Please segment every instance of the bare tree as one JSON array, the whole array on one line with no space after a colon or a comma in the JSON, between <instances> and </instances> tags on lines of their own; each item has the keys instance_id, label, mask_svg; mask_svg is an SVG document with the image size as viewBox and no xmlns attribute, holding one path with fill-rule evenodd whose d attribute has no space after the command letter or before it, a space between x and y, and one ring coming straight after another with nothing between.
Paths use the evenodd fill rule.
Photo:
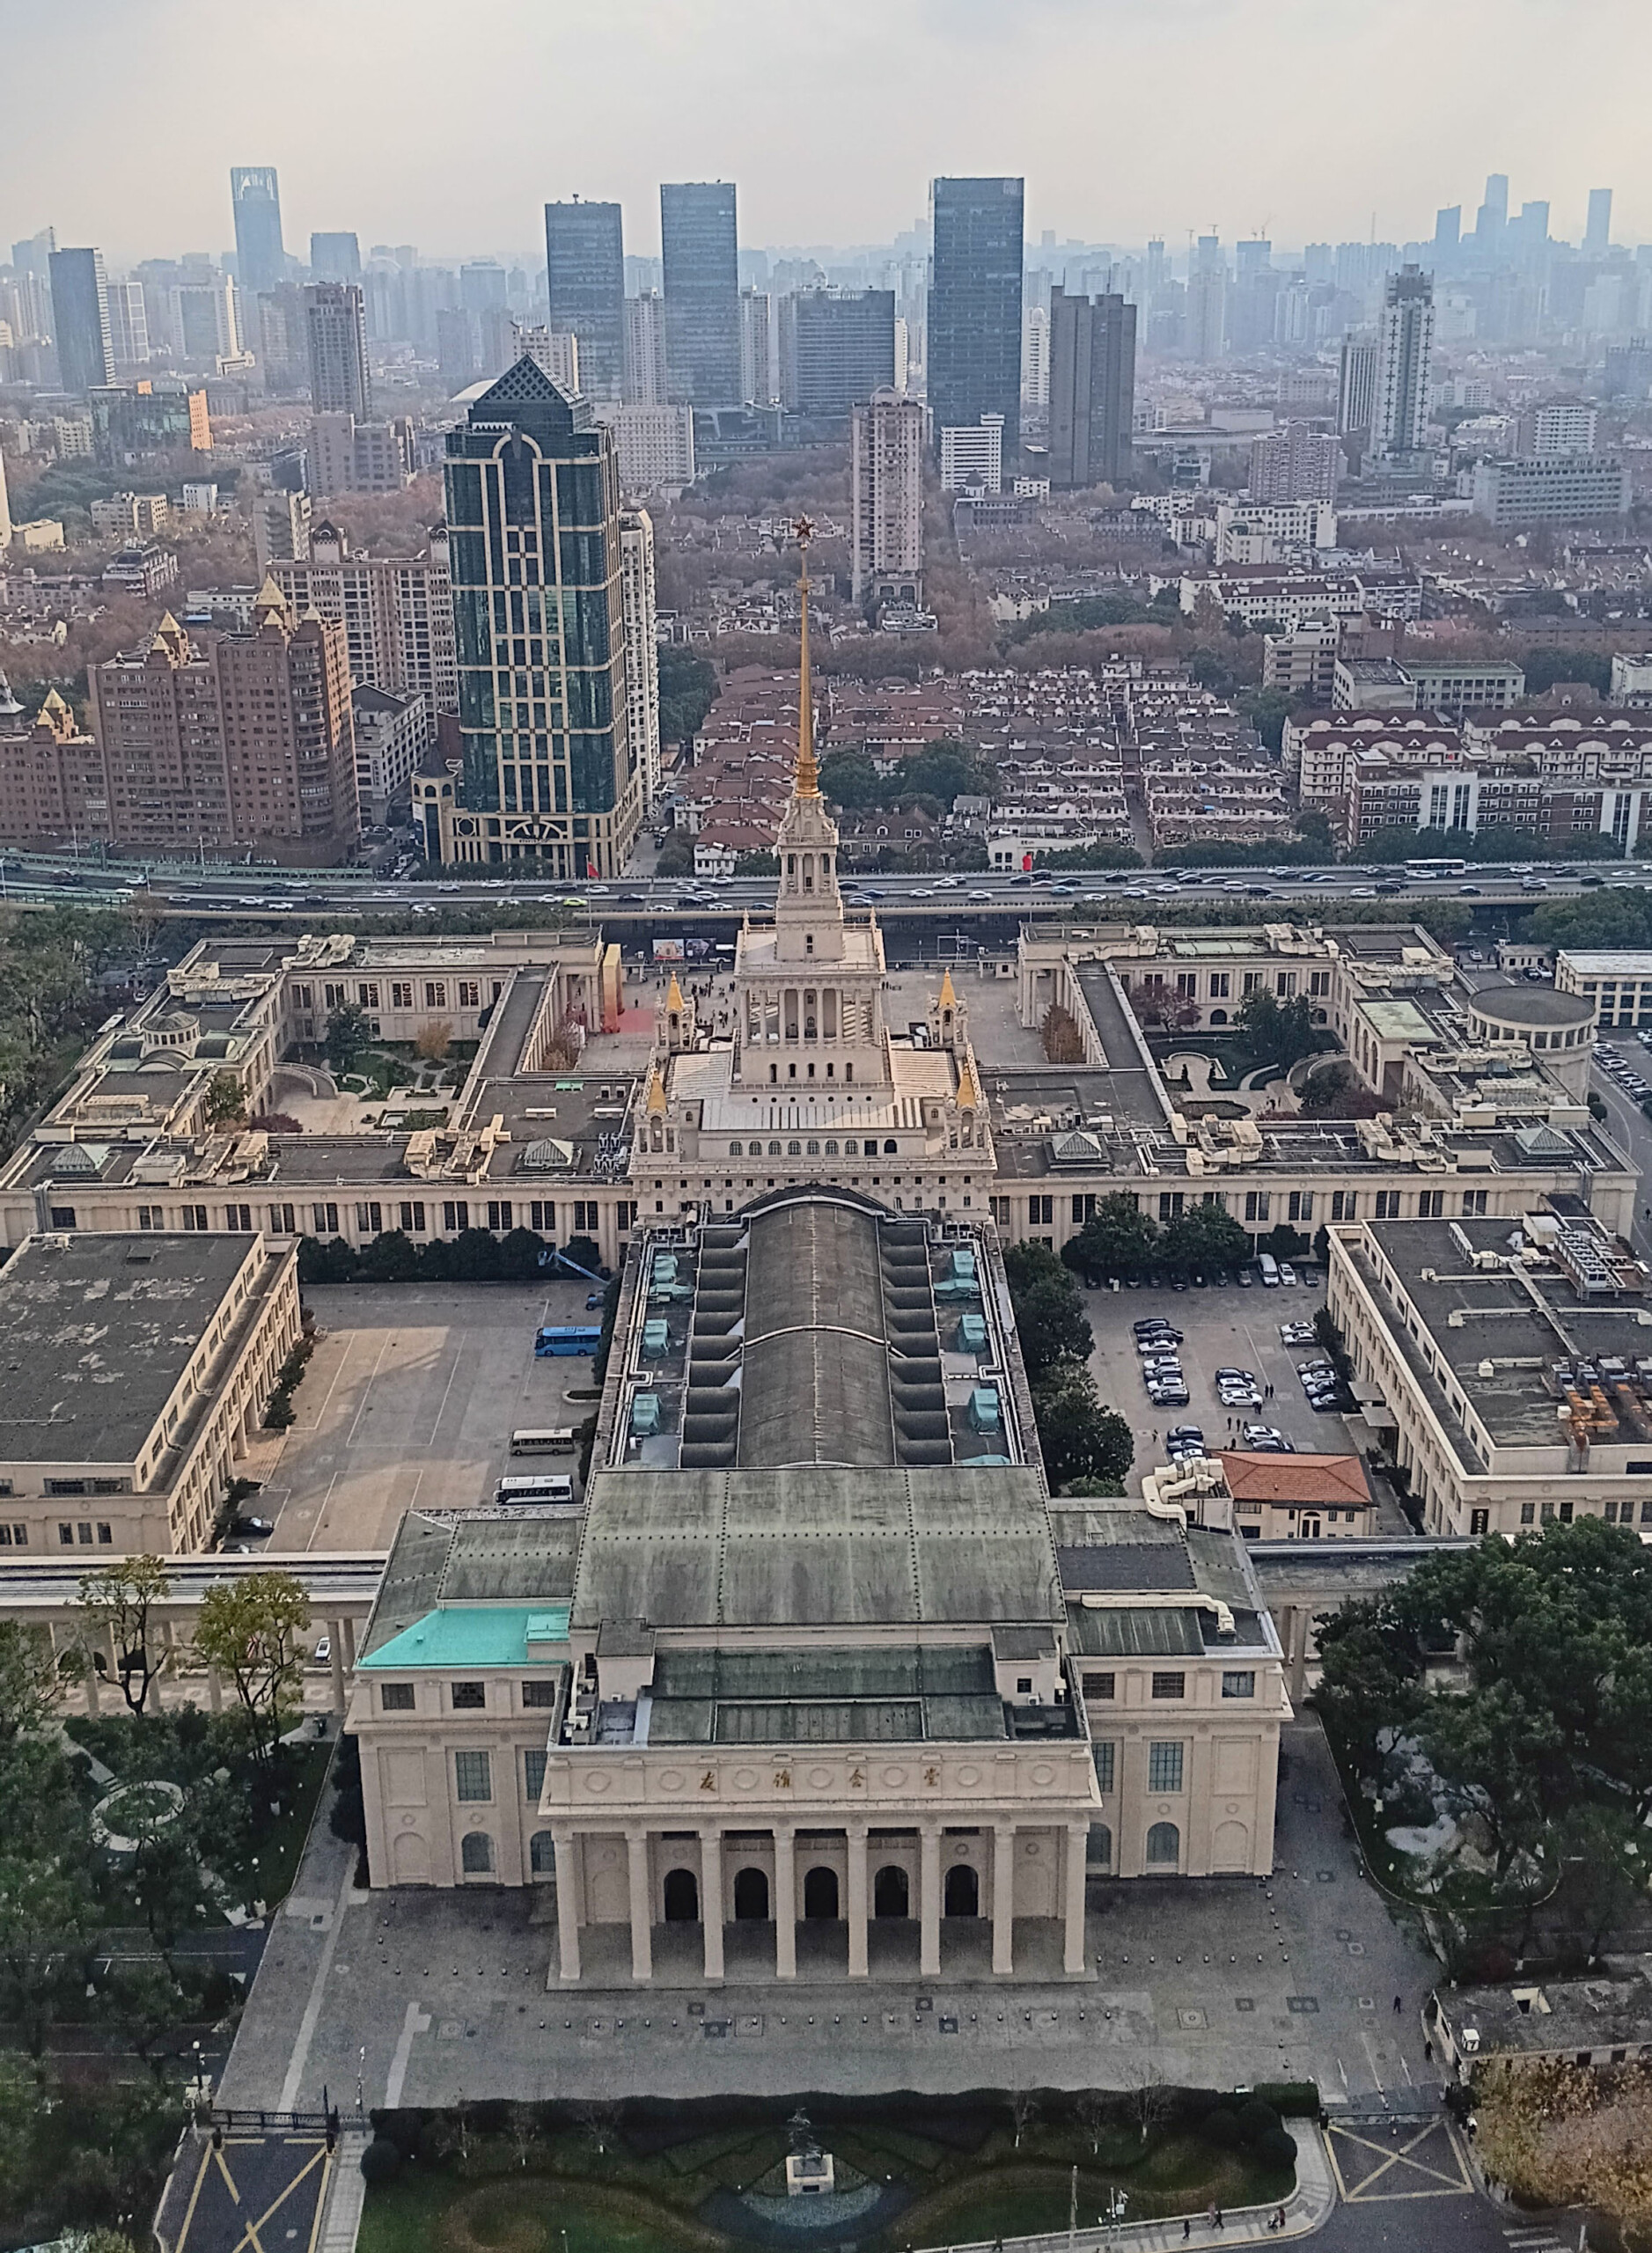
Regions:
<instances>
[{"instance_id":1,"label":"bare tree","mask_svg":"<svg viewBox=\"0 0 1652 2253\"><path fill-rule=\"evenodd\" d=\"M142 1718L157 1670L151 1665L149 1652L151 1609L170 1598L171 1583L163 1562L154 1556L138 1555L80 1577L78 1598L89 1645L106 1633L111 1642L117 1677L128 1706L135 1717Z\"/></svg>"},{"instance_id":2,"label":"bare tree","mask_svg":"<svg viewBox=\"0 0 1652 2253\"><path fill-rule=\"evenodd\" d=\"M1090 2135L1093 2156L1098 2156L1101 2132L1108 2120L1111 2110L1111 2098L1108 2092L1094 2089L1087 2089L1080 2092L1076 2101L1075 2110L1080 2126Z\"/></svg>"},{"instance_id":3,"label":"bare tree","mask_svg":"<svg viewBox=\"0 0 1652 2253\"><path fill-rule=\"evenodd\" d=\"M1167 2086L1157 2066L1149 2062L1139 2067L1130 2095L1131 2106L1138 2123L1142 2143L1147 2143L1154 2131L1163 2125L1171 2114L1175 2102L1174 2091Z\"/></svg>"},{"instance_id":4,"label":"bare tree","mask_svg":"<svg viewBox=\"0 0 1652 2253\"><path fill-rule=\"evenodd\" d=\"M1014 2147L1017 2151L1021 2147L1023 2139L1037 2124L1039 2109L1037 2096L1032 2091L1018 2088L1012 2091L1010 2101L1014 2138Z\"/></svg>"}]
</instances>

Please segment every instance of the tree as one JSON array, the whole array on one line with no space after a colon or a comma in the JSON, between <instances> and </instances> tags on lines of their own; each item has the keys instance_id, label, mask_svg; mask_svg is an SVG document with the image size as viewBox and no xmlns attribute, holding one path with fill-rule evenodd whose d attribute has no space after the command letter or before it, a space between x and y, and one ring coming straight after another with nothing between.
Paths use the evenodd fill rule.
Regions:
<instances>
[{"instance_id":1,"label":"tree","mask_svg":"<svg viewBox=\"0 0 1652 2253\"><path fill-rule=\"evenodd\" d=\"M1152 1270L1157 1257L1159 1229L1156 1221L1139 1208L1134 1199L1126 1193L1114 1193L1102 1198L1077 1235L1062 1246L1061 1259L1091 1282L1140 1280Z\"/></svg>"},{"instance_id":2,"label":"tree","mask_svg":"<svg viewBox=\"0 0 1652 2253\"><path fill-rule=\"evenodd\" d=\"M1299 995L1283 1002L1266 988L1259 987L1245 997L1237 1014L1237 1022L1247 1046L1261 1062L1286 1068L1312 1053L1318 1044L1307 997Z\"/></svg>"},{"instance_id":3,"label":"tree","mask_svg":"<svg viewBox=\"0 0 1652 2253\"><path fill-rule=\"evenodd\" d=\"M1164 1266L1172 1273L1185 1275L1232 1273L1252 1256L1250 1238L1243 1225L1215 1202L1194 1205L1170 1222L1164 1230L1161 1256Z\"/></svg>"},{"instance_id":4,"label":"tree","mask_svg":"<svg viewBox=\"0 0 1652 2253\"><path fill-rule=\"evenodd\" d=\"M718 682L716 668L707 660L675 644L660 648L658 657L661 740L666 743L679 743L696 735L716 699Z\"/></svg>"},{"instance_id":5,"label":"tree","mask_svg":"<svg viewBox=\"0 0 1652 2253\"><path fill-rule=\"evenodd\" d=\"M1318 807L1309 807L1299 811L1295 819L1295 826L1300 839L1320 853L1327 862L1334 859L1334 840L1328 817Z\"/></svg>"},{"instance_id":6,"label":"tree","mask_svg":"<svg viewBox=\"0 0 1652 2253\"><path fill-rule=\"evenodd\" d=\"M1155 1026L1169 1030L1182 1030L1198 1023L1199 1010L1197 1002L1161 982L1139 982L1130 988L1127 1001L1134 1014L1143 1027Z\"/></svg>"},{"instance_id":7,"label":"tree","mask_svg":"<svg viewBox=\"0 0 1652 2253\"><path fill-rule=\"evenodd\" d=\"M663 877L672 878L693 875L694 869L694 846L689 833L672 829L657 855L656 873Z\"/></svg>"},{"instance_id":8,"label":"tree","mask_svg":"<svg viewBox=\"0 0 1652 2253\"><path fill-rule=\"evenodd\" d=\"M39 1740L55 1718L60 1697L60 1677L49 1647L40 1633L15 1620L0 1622L0 1766L10 1763L13 1754L24 1745Z\"/></svg>"},{"instance_id":9,"label":"tree","mask_svg":"<svg viewBox=\"0 0 1652 2253\"><path fill-rule=\"evenodd\" d=\"M1256 689L1241 695L1237 701L1239 712L1256 730L1265 747L1276 754L1281 752L1283 727L1293 709L1293 699L1285 692L1276 689Z\"/></svg>"},{"instance_id":10,"label":"tree","mask_svg":"<svg viewBox=\"0 0 1652 2253\"><path fill-rule=\"evenodd\" d=\"M205 1112L209 1125L221 1126L243 1120L246 1115L245 1096L237 1075L230 1070L222 1070L214 1074L209 1083L205 1098Z\"/></svg>"},{"instance_id":11,"label":"tree","mask_svg":"<svg viewBox=\"0 0 1652 2253\"><path fill-rule=\"evenodd\" d=\"M149 1652L151 1612L171 1598L172 1584L164 1563L155 1556L145 1554L122 1559L106 1568L80 1576L78 1599L89 1644L107 1636L113 1653L116 1673L128 1711L141 1719L158 1670L151 1666Z\"/></svg>"},{"instance_id":12,"label":"tree","mask_svg":"<svg viewBox=\"0 0 1652 2253\"><path fill-rule=\"evenodd\" d=\"M254 1758L265 1765L273 1761L283 1728L283 1706L301 1691L305 1650L297 1639L311 1623L309 1599L300 1582L284 1570L269 1570L212 1587L202 1597L197 1618L195 1648L202 1660L230 1677L246 1717Z\"/></svg>"},{"instance_id":13,"label":"tree","mask_svg":"<svg viewBox=\"0 0 1652 2253\"><path fill-rule=\"evenodd\" d=\"M332 1011L327 1020L325 1039L326 1058L331 1071L340 1075L351 1072L369 1046L371 1031L365 1010L356 1003L346 1003Z\"/></svg>"},{"instance_id":14,"label":"tree","mask_svg":"<svg viewBox=\"0 0 1652 2253\"><path fill-rule=\"evenodd\" d=\"M1093 1336L1070 1271L1049 1248L1029 1241L1010 1246L1004 1254L1023 1360L1032 1382L1063 1356L1085 1362L1093 1348Z\"/></svg>"},{"instance_id":15,"label":"tree","mask_svg":"<svg viewBox=\"0 0 1652 2253\"><path fill-rule=\"evenodd\" d=\"M861 811L885 804L886 785L870 758L862 752L841 752L830 754L820 762L819 778L822 793L833 804L848 811Z\"/></svg>"},{"instance_id":16,"label":"tree","mask_svg":"<svg viewBox=\"0 0 1652 2253\"><path fill-rule=\"evenodd\" d=\"M1051 1364L1031 1387L1040 1448L1051 1488L1059 1489L1077 1479L1120 1484L1134 1456L1134 1441L1127 1423L1113 1411L1102 1409L1094 1378L1083 1362L1063 1356Z\"/></svg>"},{"instance_id":17,"label":"tree","mask_svg":"<svg viewBox=\"0 0 1652 2253\"><path fill-rule=\"evenodd\" d=\"M415 1037L415 1052L420 1058L428 1061L440 1061L446 1057L452 1046L453 1032L452 1023L443 1018L425 1022Z\"/></svg>"}]
</instances>

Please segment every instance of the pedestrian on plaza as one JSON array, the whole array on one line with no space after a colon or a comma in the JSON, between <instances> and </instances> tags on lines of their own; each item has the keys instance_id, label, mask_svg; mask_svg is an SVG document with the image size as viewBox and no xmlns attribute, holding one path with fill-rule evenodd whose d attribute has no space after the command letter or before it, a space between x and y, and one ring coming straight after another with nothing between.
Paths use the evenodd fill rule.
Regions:
<instances>
[{"instance_id":1,"label":"pedestrian on plaza","mask_svg":"<svg viewBox=\"0 0 1652 2253\"><path fill-rule=\"evenodd\" d=\"M1222 2210L1218 2206L1214 2209L1215 2216L1215 2227L1221 2232L1224 2227Z\"/></svg>"},{"instance_id":2,"label":"pedestrian on plaza","mask_svg":"<svg viewBox=\"0 0 1652 2253\"><path fill-rule=\"evenodd\" d=\"M1425 2061L1432 2063L1433 2056L1433 2048L1431 2039L1426 2038L1424 2047Z\"/></svg>"},{"instance_id":3,"label":"pedestrian on plaza","mask_svg":"<svg viewBox=\"0 0 1652 2253\"><path fill-rule=\"evenodd\" d=\"M1402 2011L1402 1998L1397 1994L1393 2001L1393 2009L1396 2014Z\"/></svg>"},{"instance_id":4,"label":"pedestrian on plaza","mask_svg":"<svg viewBox=\"0 0 1652 2253\"><path fill-rule=\"evenodd\" d=\"M1191 2235L1191 2218L1184 2217L1183 2237L1184 2242L1189 2242Z\"/></svg>"}]
</instances>

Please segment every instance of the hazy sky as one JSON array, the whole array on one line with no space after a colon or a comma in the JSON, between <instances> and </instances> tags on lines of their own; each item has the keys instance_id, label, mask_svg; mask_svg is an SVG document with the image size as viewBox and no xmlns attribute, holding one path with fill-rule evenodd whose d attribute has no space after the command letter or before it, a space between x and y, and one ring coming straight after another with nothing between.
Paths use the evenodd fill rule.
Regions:
<instances>
[{"instance_id":1,"label":"hazy sky","mask_svg":"<svg viewBox=\"0 0 1652 2253\"><path fill-rule=\"evenodd\" d=\"M100 242L113 263L231 243L226 173L231 162L273 162L279 167L287 247L305 254L312 228L356 229L363 242L413 240L427 259L543 250L538 205L573 192L624 202L628 248L657 251L658 180L731 177L739 184L741 241L751 245L883 241L921 216L932 173L1024 172L1028 233L1131 243L1161 233L1174 249L1214 221L1229 239L1264 226L1281 246L1319 237L1427 237L1438 203L1462 202L1469 224L1487 170L1509 173L1512 200L1549 198L1554 233L1577 239L1590 186L1615 187L1617 240L1652 239L1645 99L1652 33L1648 0L290 0L258 9L212 0L0 0L0 57L11 90L0 151L0 246L52 223L61 242Z\"/></svg>"}]
</instances>

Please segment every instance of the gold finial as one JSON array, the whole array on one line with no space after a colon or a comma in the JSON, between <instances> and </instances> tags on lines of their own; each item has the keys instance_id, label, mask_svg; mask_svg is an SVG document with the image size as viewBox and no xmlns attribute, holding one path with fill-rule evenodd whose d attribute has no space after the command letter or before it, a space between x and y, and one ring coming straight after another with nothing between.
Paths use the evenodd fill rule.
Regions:
<instances>
[{"instance_id":1,"label":"gold finial","mask_svg":"<svg viewBox=\"0 0 1652 2253\"><path fill-rule=\"evenodd\" d=\"M667 1009L681 1012L685 1006L684 998L675 969L672 972L666 1000Z\"/></svg>"},{"instance_id":2,"label":"gold finial","mask_svg":"<svg viewBox=\"0 0 1652 2253\"><path fill-rule=\"evenodd\" d=\"M812 696L809 636L809 584L807 560L813 528L806 516L799 516L793 527L800 551L801 648L798 744L793 794L799 797L819 797L819 787L813 738Z\"/></svg>"},{"instance_id":3,"label":"gold finial","mask_svg":"<svg viewBox=\"0 0 1652 2253\"><path fill-rule=\"evenodd\" d=\"M955 1007L957 999L949 968L944 969L943 983L939 996L939 1006L943 1009Z\"/></svg>"}]
</instances>

